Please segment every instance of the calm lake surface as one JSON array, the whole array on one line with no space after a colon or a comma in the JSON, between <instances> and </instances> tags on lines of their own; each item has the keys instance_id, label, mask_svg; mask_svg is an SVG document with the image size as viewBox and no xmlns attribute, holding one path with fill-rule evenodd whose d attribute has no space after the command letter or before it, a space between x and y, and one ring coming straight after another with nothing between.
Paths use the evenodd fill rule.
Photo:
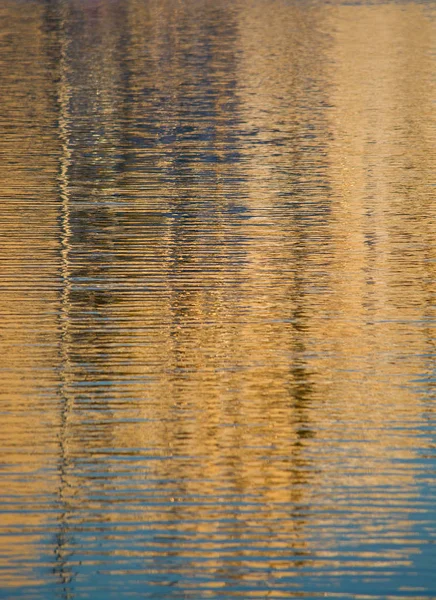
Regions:
<instances>
[{"instance_id":1,"label":"calm lake surface","mask_svg":"<svg viewBox=\"0 0 436 600\"><path fill-rule=\"evenodd\" d=\"M358 2L291 0L2 0L0 7L0 353L0 598L9 600L270 599L297 598L372 599L436 598L436 498L435 485L436 327L435 60L436 4L425 2Z\"/></svg>"}]
</instances>

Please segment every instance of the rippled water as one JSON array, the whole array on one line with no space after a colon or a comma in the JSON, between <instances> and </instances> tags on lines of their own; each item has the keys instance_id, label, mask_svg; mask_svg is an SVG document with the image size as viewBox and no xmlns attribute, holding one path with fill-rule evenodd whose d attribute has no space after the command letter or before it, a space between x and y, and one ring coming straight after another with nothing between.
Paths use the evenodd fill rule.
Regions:
<instances>
[{"instance_id":1,"label":"rippled water","mask_svg":"<svg viewBox=\"0 0 436 600\"><path fill-rule=\"evenodd\" d=\"M3 0L0 7L0 141L1 165L0 240L0 466L0 597L10 599L72 599L392 598L436 598L435 390L436 378L436 246L434 78L435 5L427 2L363 2L268 0Z\"/></svg>"}]
</instances>

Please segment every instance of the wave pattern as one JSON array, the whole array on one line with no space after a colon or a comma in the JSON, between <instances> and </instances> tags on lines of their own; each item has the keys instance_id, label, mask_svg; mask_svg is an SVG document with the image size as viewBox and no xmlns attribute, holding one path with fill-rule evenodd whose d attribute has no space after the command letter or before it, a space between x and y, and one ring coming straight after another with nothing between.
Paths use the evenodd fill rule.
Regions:
<instances>
[{"instance_id":1,"label":"wave pattern","mask_svg":"<svg viewBox=\"0 0 436 600\"><path fill-rule=\"evenodd\" d=\"M274 0L51 0L2 2L1 64L0 341L0 432L2 487L0 498L0 597L10 599L231 598L435 598L435 352L436 211L431 177L435 158L433 35L436 14L429 3L301 2Z\"/></svg>"}]
</instances>

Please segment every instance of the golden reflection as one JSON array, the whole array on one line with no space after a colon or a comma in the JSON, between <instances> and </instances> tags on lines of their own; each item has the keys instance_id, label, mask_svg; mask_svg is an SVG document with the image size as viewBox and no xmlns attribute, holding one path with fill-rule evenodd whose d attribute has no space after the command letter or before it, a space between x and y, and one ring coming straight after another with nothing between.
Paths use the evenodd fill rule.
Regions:
<instances>
[{"instance_id":1,"label":"golden reflection","mask_svg":"<svg viewBox=\"0 0 436 600\"><path fill-rule=\"evenodd\" d=\"M59 271L59 236L57 194L59 143L55 128L56 115L49 75L54 65L47 53L43 29L45 7L36 3L29 3L32 19L23 19L22 6L14 2L2 3L3 31L8 33L2 40L1 95L2 135L0 139L0 151L2 155L0 229L1 244L0 257L1 269L0 300L1 324L0 328L1 376L0 392L2 411L1 425L2 467L2 503L0 555L2 567L0 587L4 590L11 586L43 584L43 575L32 567L38 559L44 564L43 540L49 536L50 516L47 509L57 484L56 468L59 419L56 400L59 363L58 309Z\"/></svg>"},{"instance_id":2,"label":"golden reflection","mask_svg":"<svg viewBox=\"0 0 436 600\"><path fill-rule=\"evenodd\" d=\"M434 346L430 333L435 257L434 214L428 184L432 160L430 61L431 21L423 5L344 6L266 2L89 2L74 0L44 9L33 2L31 20L21 21L13 4L7 6L8 26L16 37L7 57L12 71L23 75L6 80L3 104L16 128L0 142L10 167L3 181L3 194L18 206L0 208L1 231L7 243L0 257L5 266L5 289L1 299L5 415L2 435L8 450L4 474L11 496L35 507L24 517L18 505L9 513L0 547L7 569L3 585L62 585L64 596L73 597L72 581L83 565L113 576L132 559L138 574L179 574L178 586L192 593L192 573L202 572L205 597L217 597L231 582L246 586L270 586L276 597L305 588L297 574L308 568L334 576L410 566L415 551L410 518L418 496L415 462L424 420L422 401L413 383L425 375ZM27 565L52 552L48 563L59 579L31 576ZM16 101L28 92L28 66L38 63L30 109ZM369 549L371 545L394 539L396 547ZM13 533L26 528L26 548ZM23 54L19 39L32 39ZM342 560L354 548L352 563Z\"/></svg>"}]
</instances>

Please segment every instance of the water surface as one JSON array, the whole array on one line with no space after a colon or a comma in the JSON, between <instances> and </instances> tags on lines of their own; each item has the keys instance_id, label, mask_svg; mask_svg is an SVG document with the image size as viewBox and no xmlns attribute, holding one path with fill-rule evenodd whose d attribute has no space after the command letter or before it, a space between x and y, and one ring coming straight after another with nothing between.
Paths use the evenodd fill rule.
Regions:
<instances>
[{"instance_id":1,"label":"water surface","mask_svg":"<svg viewBox=\"0 0 436 600\"><path fill-rule=\"evenodd\" d=\"M436 598L435 518L436 248L434 77L435 9L427 2L364 2L269 0L3 0L0 9L0 155L0 413L0 598L48 600L295 598L381 599Z\"/></svg>"}]
</instances>

